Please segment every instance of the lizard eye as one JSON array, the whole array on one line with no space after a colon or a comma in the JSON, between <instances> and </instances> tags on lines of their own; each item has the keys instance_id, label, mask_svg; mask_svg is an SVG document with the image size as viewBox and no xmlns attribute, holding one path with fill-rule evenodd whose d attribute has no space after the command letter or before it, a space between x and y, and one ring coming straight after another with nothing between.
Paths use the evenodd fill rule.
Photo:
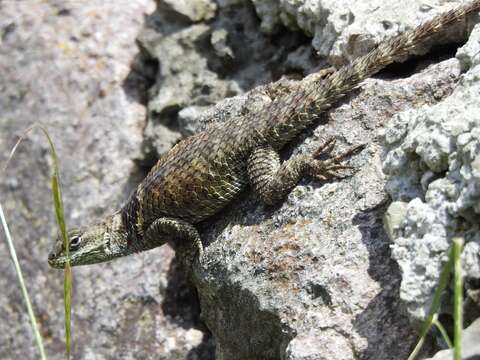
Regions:
<instances>
[{"instance_id":1,"label":"lizard eye","mask_svg":"<svg viewBox=\"0 0 480 360\"><path fill-rule=\"evenodd\" d=\"M69 248L70 251L74 251L77 250L81 242L81 237L77 236L75 236L70 239Z\"/></svg>"}]
</instances>

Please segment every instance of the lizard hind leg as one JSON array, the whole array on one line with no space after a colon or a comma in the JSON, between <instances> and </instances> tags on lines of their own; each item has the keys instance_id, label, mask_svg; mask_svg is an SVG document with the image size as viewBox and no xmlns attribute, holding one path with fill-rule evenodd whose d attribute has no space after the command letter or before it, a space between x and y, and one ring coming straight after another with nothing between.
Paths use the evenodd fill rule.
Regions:
<instances>
[{"instance_id":1,"label":"lizard hind leg","mask_svg":"<svg viewBox=\"0 0 480 360\"><path fill-rule=\"evenodd\" d=\"M253 151L248 160L248 170L249 178L254 190L263 202L269 205L273 205L286 196L302 177L307 176L311 176L323 181L333 178L337 178L342 177L341 171L352 169L352 167L344 164L343 161L360 152L366 146L362 145L354 146L339 154L331 157L330 153L333 149L336 141L332 138L323 143L312 155L301 154L293 157L281 163L278 153L270 146L259 147ZM324 160L320 160L326 155L329 156Z\"/></svg>"}]
</instances>

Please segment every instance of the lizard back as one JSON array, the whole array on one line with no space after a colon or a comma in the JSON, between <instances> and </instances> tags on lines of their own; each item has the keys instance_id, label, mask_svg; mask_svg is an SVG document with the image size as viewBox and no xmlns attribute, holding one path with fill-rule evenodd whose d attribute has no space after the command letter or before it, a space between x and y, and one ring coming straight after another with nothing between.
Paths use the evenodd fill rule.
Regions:
<instances>
[{"instance_id":1,"label":"lizard back","mask_svg":"<svg viewBox=\"0 0 480 360\"><path fill-rule=\"evenodd\" d=\"M182 141L160 159L134 193L124 208L130 223L136 224L137 231L141 233L150 222L159 217L174 217L196 224L217 212L236 197L248 185L247 162L250 154L254 148L267 145L279 150L314 120L318 114L327 109L347 93L354 89L366 78L374 74L397 59L406 55L421 42L444 29L449 24L464 17L469 13L480 10L480 0L477 0L438 16L418 27L406 32L378 45L378 47L332 74L328 78L307 82L289 94L277 97L260 111L222 123L211 124L206 130Z\"/></svg>"}]
</instances>

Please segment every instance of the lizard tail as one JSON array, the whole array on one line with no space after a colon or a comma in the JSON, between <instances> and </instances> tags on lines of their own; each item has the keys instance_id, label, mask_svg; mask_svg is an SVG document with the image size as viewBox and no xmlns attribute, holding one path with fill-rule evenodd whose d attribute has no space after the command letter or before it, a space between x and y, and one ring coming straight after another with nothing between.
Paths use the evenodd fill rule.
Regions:
<instances>
[{"instance_id":1,"label":"lizard tail","mask_svg":"<svg viewBox=\"0 0 480 360\"><path fill-rule=\"evenodd\" d=\"M269 134L265 137L274 141L274 146L279 148L289 141L314 120L317 114L327 109L346 94L354 89L365 79L378 72L396 60L406 56L416 47L427 39L440 32L453 23L476 11L480 11L480 0L476 0L437 16L414 29L410 30L380 44L367 54L356 59L351 63L339 69L327 78L311 82L304 89L274 101L266 109L269 114L282 114L282 119L267 117L270 123L267 127Z\"/></svg>"}]
</instances>

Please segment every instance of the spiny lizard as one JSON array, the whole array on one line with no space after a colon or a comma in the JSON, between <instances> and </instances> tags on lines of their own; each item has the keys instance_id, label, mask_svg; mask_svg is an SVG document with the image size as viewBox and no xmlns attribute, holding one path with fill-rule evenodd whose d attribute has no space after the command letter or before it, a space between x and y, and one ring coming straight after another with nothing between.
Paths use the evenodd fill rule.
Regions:
<instances>
[{"instance_id":1,"label":"spiny lizard","mask_svg":"<svg viewBox=\"0 0 480 360\"><path fill-rule=\"evenodd\" d=\"M443 30L450 24L480 9L480 0L476 0L438 16L418 27L397 36L380 44L372 51L324 78L320 76L297 87L295 91L277 96L270 104L258 112L211 125L205 130L180 142L162 157L120 210L92 225L69 231L70 265L92 264L154 248L168 242L187 260L203 252L201 240L195 225L219 211L239 195L249 184L264 203L271 204L278 202L292 189L303 176L312 176L324 180L339 176L340 171L351 168L342 161L362 150L363 145L357 145L340 154L320 161L319 154L333 150L334 141L328 141L312 155L299 154L281 163L277 152L315 120L318 116L346 94L356 88L366 78L376 73L394 61L403 58L426 39ZM63 268L66 262L65 251L62 240L58 239L48 258L49 265L56 268Z\"/></svg>"}]
</instances>

